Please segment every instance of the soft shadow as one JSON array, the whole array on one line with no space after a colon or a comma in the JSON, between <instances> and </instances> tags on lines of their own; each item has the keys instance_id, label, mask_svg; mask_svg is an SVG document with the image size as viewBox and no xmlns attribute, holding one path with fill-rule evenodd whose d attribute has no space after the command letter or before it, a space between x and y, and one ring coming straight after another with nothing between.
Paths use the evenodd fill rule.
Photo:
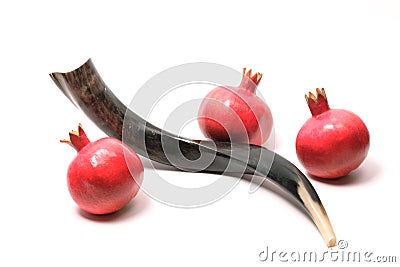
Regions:
<instances>
[{"instance_id":1,"label":"soft shadow","mask_svg":"<svg viewBox=\"0 0 400 267\"><path fill-rule=\"evenodd\" d=\"M382 167L375 159L371 158L367 158L365 161L358 169L343 177L338 178L334 179L325 179L321 178L308 174L309 177L318 182L333 185L357 185L369 182L379 177L379 173L382 171Z\"/></svg>"},{"instance_id":2,"label":"soft shadow","mask_svg":"<svg viewBox=\"0 0 400 267\"><path fill-rule=\"evenodd\" d=\"M283 141L282 137L276 134L276 132L274 132L274 136L272 140L268 140L265 146L266 147L270 150L274 151L278 151L280 147L282 147L285 142Z\"/></svg>"},{"instance_id":3,"label":"soft shadow","mask_svg":"<svg viewBox=\"0 0 400 267\"><path fill-rule=\"evenodd\" d=\"M272 192L284 199L292 205L298 212L303 214L306 220L313 225L316 230L322 235L322 232L318 228L314 221L304 206L294 197L288 192L286 191L275 183L267 178L258 176L257 178L262 179L264 179L261 185L261 187L267 189ZM249 177L251 181L251 175L245 175L242 179L249 181ZM328 216L329 218L329 213Z\"/></svg>"},{"instance_id":4,"label":"soft shadow","mask_svg":"<svg viewBox=\"0 0 400 267\"><path fill-rule=\"evenodd\" d=\"M310 222L314 224L313 220L311 218L308 213L305 209L306 208L302 206L297 199L278 185L267 178L261 176L257 176L253 177L253 175L245 175L241 178L246 181L250 182L253 178L259 180L257 181L262 181L262 183L259 189L261 188L261 187L270 191L279 196L283 199L290 203L292 205L300 212L304 214Z\"/></svg>"},{"instance_id":5,"label":"soft shadow","mask_svg":"<svg viewBox=\"0 0 400 267\"><path fill-rule=\"evenodd\" d=\"M103 215L99 215L91 214L77 207L78 214L86 219L93 221L100 222L116 222L126 220L131 218L137 216L148 208L150 204L150 199L144 192L140 191L136 197L127 205L119 211L109 214Z\"/></svg>"},{"instance_id":6,"label":"soft shadow","mask_svg":"<svg viewBox=\"0 0 400 267\"><path fill-rule=\"evenodd\" d=\"M174 171L178 170L176 168L168 165L163 164L150 160L147 158L141 157L141 160L144 168L147 169L154 169L154 168L158 170L163 170Z\"/></svg>"}]
</instances>

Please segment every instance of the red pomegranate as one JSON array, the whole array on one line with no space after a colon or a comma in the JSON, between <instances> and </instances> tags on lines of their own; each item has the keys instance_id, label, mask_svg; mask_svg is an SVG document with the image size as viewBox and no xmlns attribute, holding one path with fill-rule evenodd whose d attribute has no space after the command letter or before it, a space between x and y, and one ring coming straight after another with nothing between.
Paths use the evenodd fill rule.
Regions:
<instances>
[{"instance_id":1,"label":"red pomegranate","mask_svg":"<svg viewBox=\"0 0 400 267\"><path fill-rule=\"evenodd\" d=\"M307 103L312 114L311 118L307 120L298 133L296 141L296 150L299 161L310 174L322 178L336 178L344 176L359 167L367 156L370 144L370 137L368 129L362 120L355 114L349 111L341 109L330 109L324 89L316 89L316 96L310 92L306 99Z\"/></svg>"},{"instance_id":2,"label":"red pomegranate","mask_svg":"<svg viewBox=\"0 0 400 267\"><path fill-rule=\"evenodd\" d=\"M203 134L207 137L215 141L234 142L244 142L259 145L261 145L267 141L271 133L273 122L271 111L265 102L254 93L262 78L262 74L258 73L252 75L252 69L247 72L244 67L242 80L239 86L235 87L231 86L221 86L217 87L207 94L200 106L198 113L198 123Z\"/></svg>"},{"instance_id":3,"label":"red pomegranate","mask_svg":"<svg viewBox=\"0 0 400 267\"><path fill-rule=\"evenodd\" d=\"M107 214L115 212L121 209L133 199L138 192L143 179L143 166L140 159L134 151L116 139L109 137L100 139L94 142L90 142L85 133L81 125L79 123L78 132L74 131L70 132L70 140L61 140L61 142L69 144L78 151L78 154L69 166L67 176L68 188L73 199L81 209L93 214Z\"/></svg>"}]
</instances>

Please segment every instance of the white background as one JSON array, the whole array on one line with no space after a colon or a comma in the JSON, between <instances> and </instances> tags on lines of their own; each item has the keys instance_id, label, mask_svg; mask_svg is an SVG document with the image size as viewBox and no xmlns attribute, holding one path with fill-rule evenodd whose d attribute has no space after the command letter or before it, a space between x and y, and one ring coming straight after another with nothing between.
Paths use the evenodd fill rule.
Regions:
<instances>
[{"instance_id":1,"label":"white background","mask_svg":"<svg viewBox=\"0 0 400 267\"><path fill-rule=\"evenodd\" d=\"M1 119L0 146L2 154L0 180L0 266L264 266L272 263L259 261L258 254L267 247L277 251L315 251L321 254L327 249L316 228L303 212L273 190L262 188L254 194L248 194L249 184L243 181L227 196L214 204L196 209L179 209L160 204L142 192L125 210L112 216L96 218L81 213L70 197L66 184L66 171L76 152L71 148L58 142L81 122L92 141L105 135L68 101L47 75L55 71L69 71L79 66L91 57L106 83L123 102L129 104L137 89L155 74L178 64L201 61L223 64L239 70L246 66L264 74L260 89L273 113L277 140L276 151L300 167L296 157L294 144L297 132L310 114L303 95L317 87L325 87L332 108L345 108L357 113L368 126L371 136L370 152L362 167L344 179L330 182L312 181L326 208L338 238L348 242L347 251L369 251L377 255L395 255L400 262L398 248L399 232L398 205L399 167L398 94L400 87L400 1L199 1L195 2L183 1L69 1L3 1L0 5L0 51ZM184 175L189 179L201 179L210 175ZM171 172L164 175L183 175Z\"/></svg>"}]
</instances>

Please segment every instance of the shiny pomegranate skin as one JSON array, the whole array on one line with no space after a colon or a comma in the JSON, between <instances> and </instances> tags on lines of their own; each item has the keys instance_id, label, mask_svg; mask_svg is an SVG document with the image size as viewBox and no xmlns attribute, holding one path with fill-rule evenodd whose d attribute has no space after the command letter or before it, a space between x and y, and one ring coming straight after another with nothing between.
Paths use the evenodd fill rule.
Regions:
<instances>
[{"instance_id":1,"label":"shiny pomegranate skin","mask_svg":"<svg viewBox=\"0 0 400 267\"><path fill-rule=\"evenodd\" d=\"M228 86L221 86L217 87L207 94L200 106L198 113L198 123L203 134L207 137L215 141L230 142L243 142L257 145L261 145L267 141L272 131L273 120L271 112L267 104L254 93L261 79L262 75L259 73L252 75L250 69L246 74L246 69L243 70L243 79L238 87Z\"/></svg>"},{"instance_id":2,"label":"shiny pomegranate skin","mask_svg":"<svg viewBox=\"0 0 400 267\"><path fill-rule=\"evenodd\" d=\"M337 178L345 176L354 170L358 168L367 156L370 144L370 137L368 129L362 120L355 114L347 110L339 109L330 109L327 100L324 89L320 90L318 88L316 96L310 93L306 99L312 114L311 118L307 120L298 133L296 140L296 152L299 160L308 173L314 176L322 178Z\"/></svg>"},{"instance_id":3,"label":"shiny pomegranate skin","mask_svg":"<svg viewBox=\"0 0 400 267\"><path fill-rule=\"evenodd\" d=\"M94 214L107 214L115 212L121 209L131 201L137 194L143 179L143 166L140 159L134 151L120 142L119 140L109 137L103 138L91 143L87 138L83 130L80 125L79 133L73 132L70 133L71 141L62 140L69 143L78 150L78 154L69 166L67 176L68 188L72 198L82 210Z\"/></svg>"}]
</instances>

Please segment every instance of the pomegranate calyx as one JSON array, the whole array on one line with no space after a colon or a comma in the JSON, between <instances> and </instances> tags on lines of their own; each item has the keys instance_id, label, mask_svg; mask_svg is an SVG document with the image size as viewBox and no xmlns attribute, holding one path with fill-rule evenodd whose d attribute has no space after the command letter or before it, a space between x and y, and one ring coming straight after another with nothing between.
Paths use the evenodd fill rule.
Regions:
<instances>
[{"instance_id":1,"label":"pomegranate calyx","mask_svg":"<svg viewBox=\"0 0 400 267\"><path fill-rule=\"evenodd\" d=\"M81 124L79 122L78 127L78 131L73 130L69 132L70 141L66 139L60 140L60 142L69 144L70 145L76 150L79 151L88 144L90 143L90 141L87 136L83 129Z\"/></svg>"},{"instance_id":2,"label":"pomegranate calyx","mask_svg":"<svg viewBox=\"0 0 400 267\"><path fill-rule=\"evenodd\" d=\"M330 109L326 95L324 88L319 89L319 88L316 89L316 93L315 95L309 91L308 96L306 93L305 97L310 110L313 116L316 116Z\"/></svg>"},{"instance_id":3,"label":"pomegranate calyx","mask_svg":"<svg viewBox=\"0 0 400 267\"><path fill-rule=\"evenodd\" d=\"M239 87L242 88L243 88L252 92L254 92L261 80L263 75L259 72L252 74L252 69L251 69L246 72L246 68L243 68L243 77L241 83Z\"/></svg>"}]
</instances>

